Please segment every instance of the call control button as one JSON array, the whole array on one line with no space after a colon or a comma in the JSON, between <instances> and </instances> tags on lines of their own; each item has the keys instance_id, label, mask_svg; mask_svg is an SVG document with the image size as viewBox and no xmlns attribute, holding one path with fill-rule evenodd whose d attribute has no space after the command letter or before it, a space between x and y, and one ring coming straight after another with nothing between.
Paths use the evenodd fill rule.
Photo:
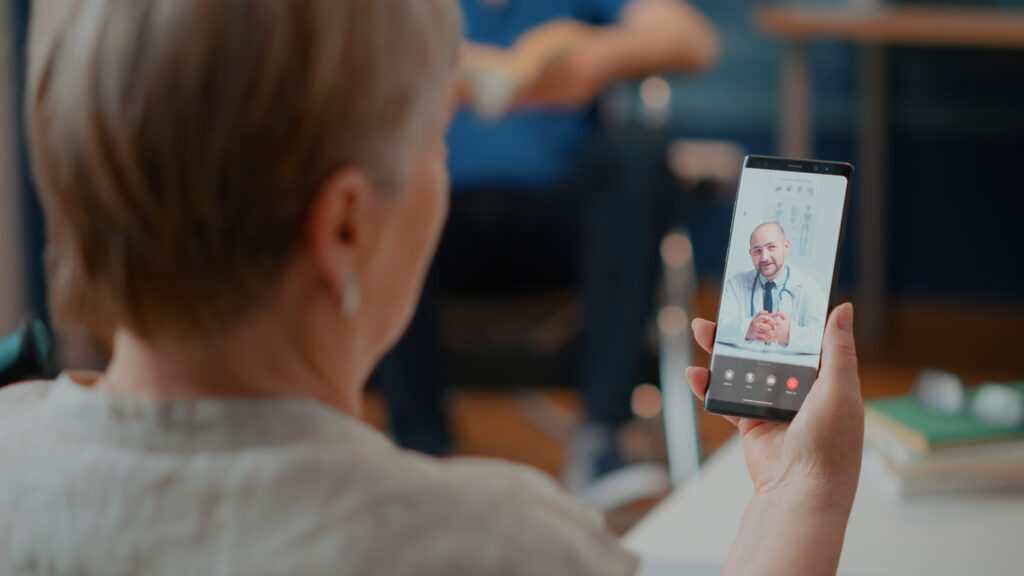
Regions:
<instances>
[{"instance_id":1,"label":"call control button","mask_svg":"<svg viewBox=\"0 0 1024 576\"><path fill-rule=\"evenodd\" d=\"M728 369L724 371L724 377L726 381L731 381L734 379L735 375L734 371L732 369Z\"/></svg>"},{"instance_id":2,"label":"call control button","mask_svg":"<svg viewBox=\"0 0 1024 576\"><path fill-rule=\"evenodd\" d=\"M770 375L766 377L766 384L769 386L773 386L777 383L777 379L775 375Z\"/></svg>"},{"instance_id":3,"label":"call control button","mask_svg":"<svg viewBox=\"0 0 1024 576\"><path fill-rule=\"evenodd\" d=\"M753 384L756 378L754 373L752 372L747 372L745 376L745 379L748 384Z\"/></svg>"},{"instance_id":4,"label":"call control button","mask_svg":"<svg viewBox=\"0 0 1024 576\"><path fill-rule=\"evenodd\" d=\"M798 387L799 383L798 379L795 377L790 377L787 381L787 388L791 390L795 390Z\"/></svg>"}]
</instances>

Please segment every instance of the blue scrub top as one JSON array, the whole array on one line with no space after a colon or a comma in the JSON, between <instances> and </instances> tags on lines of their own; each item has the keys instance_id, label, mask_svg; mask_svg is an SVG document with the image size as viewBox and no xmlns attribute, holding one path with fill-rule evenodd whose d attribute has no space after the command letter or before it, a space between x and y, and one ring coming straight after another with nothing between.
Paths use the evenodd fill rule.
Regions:
<instances>
[{"instance_id":1,"label":"blue scrub top","mask_svg":"<svg viewBox=\"0 0 1024 576\"><path fill-rule=\"evenodd\" d=\"M456 192L482 188L500 188L505 190L531 192L555 183L574 165L577 156L592 134L597 122L594 106L576 110L547 110L513 111L498 122L480 119L467 109L457 111L448 134L449 162L453 188ZM558 18L570 18L596 25L605 25L616 21L622 8L629 0L461 0L466 36L471 41L509 47L525 31L544 22Z\"/></svg>"}]
</instances>

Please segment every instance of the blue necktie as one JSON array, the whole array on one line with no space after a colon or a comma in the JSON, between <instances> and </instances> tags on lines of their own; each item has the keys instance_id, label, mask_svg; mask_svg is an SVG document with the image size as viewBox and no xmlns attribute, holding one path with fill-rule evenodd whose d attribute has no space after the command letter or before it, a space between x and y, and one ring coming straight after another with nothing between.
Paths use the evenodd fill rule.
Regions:
<instances>
[{"instance_id":1,"label":"blue necktie","mask_svg":"<svg viewBox=\"0 0 1024 576\"><path fill-rule=\"evenodd\" d=\"M774 312L773 311L773 304L772 291L776 285L773 281L769 281L764 284L764 295L763 302L764 310L770 313Z\"/></svg>"}]
</instances>

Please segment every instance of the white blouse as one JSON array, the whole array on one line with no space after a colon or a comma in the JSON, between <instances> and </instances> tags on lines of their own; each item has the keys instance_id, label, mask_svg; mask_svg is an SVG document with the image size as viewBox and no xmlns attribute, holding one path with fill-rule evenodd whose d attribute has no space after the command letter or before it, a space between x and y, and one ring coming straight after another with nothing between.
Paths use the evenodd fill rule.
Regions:
<instances>
[{"instance_id":1,"label":"white blouse","mask_svg":"<svg viewBox=\"0 0 1024 576\"><path fill-rule=\"evenodd\" d=\"M110 396L87 388L94 376L63 375L55 381L27 383L0 389L0 574L67 575L207 574L253 576L263 574L319 575L494 574L624 575L634 573L638 562L605 527L599 514L567 496L549 477L524 466L477 458L435 459L399 449L376 430L324 404L308 399L216 399L182 402L159 402Z\"/></svg>"}]
</instances>

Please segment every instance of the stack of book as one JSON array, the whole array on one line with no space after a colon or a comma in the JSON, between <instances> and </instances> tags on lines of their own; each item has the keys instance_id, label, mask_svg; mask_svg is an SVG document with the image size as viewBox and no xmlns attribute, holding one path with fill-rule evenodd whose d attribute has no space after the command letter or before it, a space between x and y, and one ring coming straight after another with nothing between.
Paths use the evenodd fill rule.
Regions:
<instances>
[{"instance_id":1,"label":"stack of book","mask_svg":"<svg viewBox=\"0 0 1024 576\"><path fill-rule=\"evenodd\" d=\"M995 426L976 419L967 413L943 414L924 407L912 395L868 400L866 404L866 446L863 465L865 479L892 496L898 498L937 493L1024 489L1024 427L1010 428ZM1024 393L1024 382L1009 384ZM967 390L968 403L973 391Z\"/></svg>"}]
</instances>

